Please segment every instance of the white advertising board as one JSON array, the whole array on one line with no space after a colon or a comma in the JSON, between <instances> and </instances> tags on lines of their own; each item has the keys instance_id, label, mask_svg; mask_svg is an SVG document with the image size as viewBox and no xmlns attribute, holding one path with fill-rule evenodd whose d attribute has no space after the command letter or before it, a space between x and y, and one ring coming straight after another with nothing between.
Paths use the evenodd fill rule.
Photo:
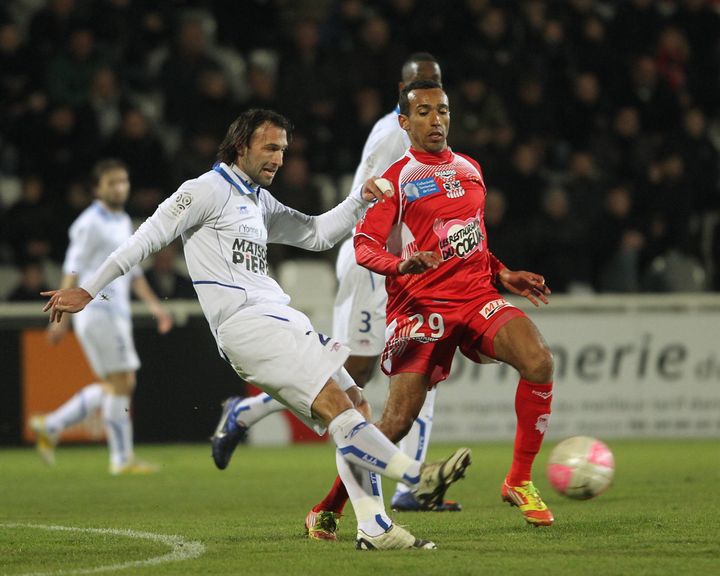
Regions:
<instances>
[{"instance_id":1,"label":"white advertising board","mask_svg":"<svg viewBox=\"0 0 720 576\"><path fill-rule=\"evenodd\" d=\"M554 353L555 371L553 410L548 437L563 437L581 434L603 437L720 437L720 310L680 310L591 309L530 313ZM512 439L515 431L514 395L518 378L517 373L506 365L477 365L457 353L449 380L439 384L433 426L433 441L462 441ZM376 416L380 415L386 392L386 379L381 373L364 389Z\"/></svg>"}]
</instances>

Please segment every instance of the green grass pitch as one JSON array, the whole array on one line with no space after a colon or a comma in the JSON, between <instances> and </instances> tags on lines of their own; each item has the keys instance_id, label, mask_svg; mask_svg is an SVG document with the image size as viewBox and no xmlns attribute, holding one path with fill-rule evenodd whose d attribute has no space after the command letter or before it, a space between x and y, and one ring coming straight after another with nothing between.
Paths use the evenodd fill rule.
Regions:
<instances>
[{"instance_id":1,"label":"green grass pitch","mask_svg":"<svg viewBox=\"0 0 720 576\"><path fill-rule=\"evenodd\" d=\"M152 476L109 477L104 447L60 447L55 468L45 468L31 449L0 449L0 575L104 573L93 570L120 564L136 563L112 574L161 575L261 574L330 576L377 575L500 575L504 574L603 575L720 574L720 442L713 440L608 441L616 459L615 484L596 500L581 502L564 499L551 491L544 474L545 459L555 442L548 441L536 464L535 481L557 520L550 529L526 526L518 511L500 502L499 487L510 460L510 443L472 444L474 461L465 479L451 488L448 496L461 501L465 509L459 513L394 513L396 521L409 527L414 534L436 541L438 551L359 552L354 549L354 517L349 505L341 523L338 543L310 542L303 535L304 514L324 493L335 475L331 445L307 445L288 448L240 448L226 472L215 470L206 445L139 446L139 457L162 464L162 472ZM148 560L166 555L172 547L167 542L138 537L142 533L179 536L179 560L154 564ZM189 550L197 541L205 548L201 556L183 560L183 546ZM431 459L448 454L455 446L432 445ZM71 527L72 531L49 530L46 526ZM385 481L386 502L394 487ZM108 529L125 532L80 531L76 529Z\"/></svg>"}]
</instances>

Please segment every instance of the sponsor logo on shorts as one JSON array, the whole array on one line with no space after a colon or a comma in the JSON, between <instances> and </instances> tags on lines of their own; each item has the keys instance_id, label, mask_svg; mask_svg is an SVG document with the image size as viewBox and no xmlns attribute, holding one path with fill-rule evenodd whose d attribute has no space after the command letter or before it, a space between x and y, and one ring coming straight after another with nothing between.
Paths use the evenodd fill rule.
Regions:
<instances>
[{"instance_id":1,"label":"sponsor logo on shorts","mask_svg":"<svg viewBox=\"0 0 720 576\"><path fill-rule=\"evenodd\" d=\"M535 424L535 430L543 434L547 431L549 423L550 415L548 412L547 414L543 414L539 416Z\"/></svg>"},{"instance_id":2,"label":"sponsor logo on shorts","mask_svg":"<svg viewBox=\"0 0 720 576\"><path fill-rule=\"evenodd\" d=\"M401 188L406 197L408 202L410 203L421 198L441 191L433 177L429 177L408 182L402 184Z\"/></svg>"},{"instance_id":3,"label":"sponsor logo on shorts","mask_svg":"<svg viewBox=\"0 0 720 576\"><path fill-rule=\"evenodd\" d=\"M481 308L479 312L486 320L490 318L503 308L513 306L502 298L491 301L487 303Z\"/></svg>"},{"instance_id":4,"label":"sponsor logo on shorts","mask_svg":"<svg viewBox=\"0 0 720 576\"><path fill-rule=\"evenodd\" d=\"M484 239L480 224L480 210L475 217L465 220L454 219L446 222L440 219L436 220L433 226L433 230L439 239L439 248L444 261L456 256L465 259L477 251L482 249L482 243Z\"/></svg>"},{"instance_id":5,"label":"sponsor logo on shorts","mask_svg":"<svg viewBox=\"0 0 720 576\"><path fill-rule=\"evenodd\" d=\"M257 274L263 275L267 274L267 248L245 239L240 239L236 238L233 243L232 250L232 258L233 264L244 265L247 270Z\"/></svg>"}]
</instances>

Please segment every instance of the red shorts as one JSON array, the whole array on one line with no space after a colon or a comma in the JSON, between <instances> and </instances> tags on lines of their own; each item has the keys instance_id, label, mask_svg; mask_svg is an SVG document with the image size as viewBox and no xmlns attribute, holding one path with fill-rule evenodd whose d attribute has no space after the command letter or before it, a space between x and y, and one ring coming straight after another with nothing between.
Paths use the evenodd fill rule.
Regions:
<instances>
[{"instance_id":1,"label":"red shorts","mask_svg":"<svg viewBox=\"0 0 720 576\"><path fill-rule=\"evenodd\" d=\"M478 363L495 356L493 339L500 328L513 318L526 316L524 312L506 301L497 293L482 300L475 300L459 305L453 302L433 302L412 312L400 314L387 326L386 343L381 359L381 369L389 376L400 373L420 373L429 375L431 386L448 377L455 352L458 347L465 356Z\"/></svg>"}]
</instances>

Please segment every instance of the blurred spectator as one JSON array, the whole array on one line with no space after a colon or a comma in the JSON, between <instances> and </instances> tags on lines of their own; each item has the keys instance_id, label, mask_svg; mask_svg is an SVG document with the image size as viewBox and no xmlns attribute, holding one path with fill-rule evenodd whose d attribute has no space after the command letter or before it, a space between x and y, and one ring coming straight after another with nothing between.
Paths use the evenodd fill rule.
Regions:
<instances>
[{"instance_id":1,"label":"blurred spectator","mask_svg":"<svg viewBox=\"0 0 720 576\"><path fill-rule=\"evenodd\" d=\"M697 208L703 211L720 209L720 155L710 139L705 114L698 108L690 108L684 114L682 130L679 135L673 138L682 154L686 174L689 181L689 186L694 192L697 202Z\"/></svg>"},{"instance_id":2,"label":"blurred spectator","mask_svg":"<svg viewBox=\"0 0 720 576\"><path fill-rule=\"evenodd\" d=\"M169 190L175 190L185 181L196 178L198 174L201 174L210 169L214 163L218 147L221 141L216 135L205 131L198 131L183 140L183 144L179 151L173 156L170 171L172 176L169 185Z\"/></svg>"},{"instance_id":3,"label":"blurred spectator","mask_svg":"<svg viewBox=\"0 0 720 576\"><path fill-rule=\"evenodd\" d=\"M536 147L526 141L518 144L512 154L512 165L509 173L506 178L496 178L491 182L505 191L508 201L508 216L517 222L524 224L528 223L537 213L540 208L540 199L547 185L547 181L542 172L542 160Z\"/></svg>"},{"instance_id":4,"label":"blurred spectator","mask_svg":"<svg viewBox=\"0 0 720 576\"><path fill-rule=\"evenodd\" d=\"M29 29L29 43L41 58L46 58L61 51L64 46L74 24L79 21L80 15L75 0L49 0L46 5L36 12L32 18Z\"/></svg>"},{"instance_id":5,"label":"blurred spectator","mask_svg":"<svg viewBox=\"0 0 720 576\"><path fill-rule=\"evenodd\" d=\"M279 38L281 11L280 7L281 3L270 0L213 0L212 5L213 12L218 28L218 38L220 43L234 47L245 55L258 48L268 48L277 46Z\"/></svg>"},{"instance_id":6,"label":"blurred spectator","mask_svg":"<svg viewBox=\"0 0 720 576\"><path fill-rule=\"evenodd\" d=\"M11 302L32 301L36 301L45 300L46 298L40 295L40 292L49 290L45 277L44 270L41 261L33 259L29 259L20 264L20 269L21 275L19 283L12 292L8 295L7 300Z\"/></svg>"},{"instance_id":7,"label":"blurred spectator","mask_svg":"<svg viewBox=\"0 0 720 576\"><path fill-rule=\"evenodd\" d=\"M279 105L278 94L277 67L277 62L275 57L271 52L259 50L253 52L249 58L249 65L247 74L247 78L249 93L249 97L244 103L245 108L255 108L278 109Z\"/></svg>"},{"instance_id":8,"label":"blurred spectator","mask_svg":"<svg viewBox=\"0 0 720 576\"><path fill-rule=\"evenodd\" d=\"M573 290L587 289L590 283L590 260L587 247L587 229L570 210L570 204L566 191L560 187L549 187L543 196L541 210L532 219L529 235L529 260L537 270L541 270L546 282L555 293L564 293Z\"/></svg>"},{"instance_id":9,"label":"blurred spectator","mask_svg":"<svg viewBox=\"0 0 720 576\"><path fill-rule=\"evenodd\" d=\"M208 41L205 28L205 18L195 13L181 16L170 52L162 65L160 80L165 102L165 119L172 124L182 125L191 119L195 111L193 105L198 95L198 78L203 70L219 66L219 62L213 56L208 46Z\"/></svg>"},{"instance_id":10,"label":"blurred spectator","mask_svg":"<svg viewBox=\"0 0 720 576\"><path fill-rule=\"evenodd\" d=\"M123 97L115 71L110 67L101 67L94 73L85 105L81 110L82 114L92 119L92 123L100 139L107 140L120 126L123 108L129 106L129 102Z\"/></svg>"},{"instance_id":11,"label":"blurred spectator","mask_svg":"<svg viewBox=\"0 0 720 576\"><path fill-rule=\"evenodd\" d=\"M29 259L44 259L50 255L52 248L49 232L52 219L52 215L47 204L43 203L44 189L43 179L36 175L24 177L22 184L22 194L20 199L5 212L0 220L0 239L5 243L10 246L15 262L19 263Z\"/></svg>"},{"instance_id":12,"label":"blurred spectator","mask_svg":"<svg viewBox=\"0 0 720 576\"><path fill-rule=\"evenodd\" d=\"M180 273L176 267L178 257L180 250L179 245L176 241L171 243L161 250L155 253L150 269L145 270L145 277L151 287L160 299L196 299L195 290L189 277Z\"/></svg>"},{"instance_id":13,"label":"blurred spectator","mask_svg":"<svg viewBox=\"0 0 720 576\"><path fill-rule=\"evenodd\" d=\"M564 186L568 194L571 210L584 226L590 227L593 221L601 212L603 204L604 187L600 171L599 171L592 153L586 150L576 150L571 156L566 177L564 181Z\"/></svg>"},{"instance_id":14,"label":"blurred spectator","mask_svg":"<svg viewBox=\"0 0 720 576\"><path fill-rule=\"evenodd\" d=\"M502 99L493 88L489 86L487 76L480 68L469 66L460 81L459 87L449 95L452 111L452 129L450 133L450 137L453 147L471 156L482 156L481 152L490 142L493 130L507 122L507 111Z\"/></svg>"},{"instance_id":15,"label":"blurred spectator","mask_svg":"<svg viewBox=\"0 0 720 576\"><path fill-rule=\"evenodd\" d=\"M591 135L605 128L608 123L608 110L602 97L600 84L596 75L589 72L578 73L574 80L570 100L561 112L563 120L561 124L561 131L565 139L575 148L583 148L587 146Z\"/></svg>"},{"instance_id":16,"label":"blurred spectator","mask_svg":"<svg viewBox=\"0 0 720 576\"><path fill-rule=\"evenodd\" d=\"M523 76L519 79L514 93L509 101L510 111L510 116L520 138L525 138L536 136L546 139L555 133L557 124L553 108L550 102L546 99L545 88L543 83L539 76L531 73Z\"/></svg>"},{"instance_id":17,"label":"blurred spectator","mask_svg":"<svg viewBox=\"0 0 720 576\"><path fill-rule=\"evenodd\" d=\"M640 118L637 109L626 105L616 111L611 124L606 130L593 133L590 139L590 148L597 159L599 167L608 174L618 178L637 181L644 178L644 173L654 153L654 139L649 136L641 130Z\"/></svg>"},{"instance_id":18,"label":"blurred spectator","mask_svg":"<svg viewBox=\"0 0 720 576\"><path fill-rule=\"evenodd\" d=\"M626 184L616 184L608 190L605 196L603 209L592 226L590 236L590 246L593 272L592 283L597 292L634 292L639 289L640 255L646 241L639 223L634 215L633 199L631 191Z\"/></svg>"},{"instance_id":19,"label":"blurred spectator","mask_svg":"<svg viewBox=\"0 0 720 576\"><path fill-rule=\"evenodd\" d=\"M680 92L685 89L687 82L687 68L689 57L689 45L687 39L681 30L674 26L666 26L661 32L658 41L656 53L656 61L658 73L673 92Z\"/></svg>"},{"instance_id":20,"label":"blurred spectator","mask_svg":"<svg viewBox=\"0 0 720 576\"><path fill-rule=\"evenodd\" d=\"M51 201L62 198L64 188L72 181L82 175L97 150L98 143L95 137L94 127L87 122L87 118L81 118L72 106L60 103L39 111L36 115L34 111L20 119L16 128L19 132L18 148L21 172L25 174L36 173L42 177L46 186L46 198Z\"/></svg>"},{"instance_id":21,"label":"blurred spectator","mask_svg":"<svg viewBox=\"0 0 720 576\"><path fill-rule=\"evenodd\" d=\"M238 110L230 92L229 84L221 68L217 67L207 67L200 72L197 81L197 93L193 107L193 115L182 127L190 133L204 132L212 134L219 139L223 138L228 127L238 114Z\"/></svg>"},{"instance_id":22,"label":"blurred spectator","mask_svg":"<svg viewBox=\"0 0 720 576\"><path fill-rule=\"evenodd\" d=\"M167 184L168 166L164 150L159 139L153 132L147 118L139 108L131 107L124 112L121 127L109 141L104 150L104 156L121 159L128 167L133 183L133 191L128 204L128 212L134 216L147 216L151 214L161 199L168 195L164 188Z\"/></svg>"},{"instance_id":23,"label":"blurred spectator","mask_svg":"<svg viewBox=\"0 0 720 576\"><path fill-rule=\"evenodd\" d=\"M522 230L507 218L507 202L505 196L499 189L490 187L486 195L484 219L490 250L511 269L525 269L531 265L527 259L527 249L525 235Z\"/></svg>"},{"instance_id":24,"label":"blurred spectator","mask_svg":"<svg viewBox=\"0 0 720 576\"><path fill-rule=\"evenodd\" d=\"M612 44L622 52L630 56L638 54L652 46L656 43L662 21L657 8L658 3L654 0L625 0L617 3L617 10L613 19L611 29Z\"/></svg>"},{"instance_id":25,"label":"blurred spectator","mask_svg":"<svg viewBox=\"0 0 720 576\"><path fill-rule=\"evenodd\" d=\"M630 84L625 102L638 110L641 124L644 130L651 133L656 133L666 130L677 129L680 109L678 98L670 89L664 78L659 75L655 60L649 55L641 55L632 63L631 70Z\"/></svg>"},{"instance_id":26,"label":"blurred spectator","mask_svg":"<svg viewBox=\"0 0 720 576\"><path fill-rule=\"evenodd\" d=\"M54 100L76 106L85 101L89 94L89 89L95 73L99 68L107 63L107 58L102 55L96 45L93 31L87 26L78 26L71 31L66 43L65 49L53 57L48 64L46 84L49 97Z\"/></svg>"}]
</instances>

